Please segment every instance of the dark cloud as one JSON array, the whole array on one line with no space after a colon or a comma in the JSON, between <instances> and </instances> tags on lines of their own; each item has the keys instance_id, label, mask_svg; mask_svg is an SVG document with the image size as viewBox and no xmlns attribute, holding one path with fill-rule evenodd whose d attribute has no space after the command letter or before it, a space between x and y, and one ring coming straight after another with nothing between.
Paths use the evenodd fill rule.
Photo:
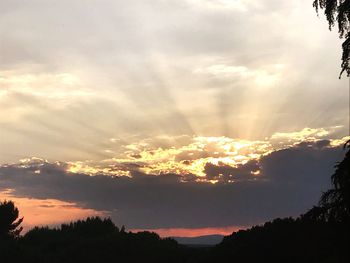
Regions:
<instances>
[{"instance_id":1,"label":"dark cloud","mask_svg":"<svg viewBox=\"0 0 350 263\"><path fill-rule=\"evenodd\" d=\"M341 158L342 154L340 148L329 147L329 140L322 140L315 142L303 142L291 148L280 150L262 158L260 162L263 176L274 182L281 182L285 184L293 184L302 187L301 185L307 185L312 190L319 191L318 189L320 185L326 185L330 182L329 178L332 173L335 162ZM324 174L328 174L328 176L323 176Z\"/></svg>"},{"instance_id":2,"label":"dark cloud","mask_svg":"<svg viewBox=\"0 0 350 263\"><path fill-rule=\"evenodd\" d=\"M224 180L222 181L226 182L229 180L237 180L241 179L245 180L253 178L253 177L252 173L255 172L259 171L259 165L257 160L251 160L245 164L241 164L236 167L233 167L229 165L219 162L219 164L217 165L210 163L206 163L204 171L206 175L206 177L210 180Z\"/></svg>"},{"instance_id":3,"label":"dark cloud","mask_svg":"<svg viewBox=\"0 0 350 263\"><path fill-rule=\"evenodd\" d=\"M83 207L108 211L117 224L124 224L131 228L200 227L256 224L280 216L295 216L305 211L317 202L322 192L330 186L330 177L335 162L341 160L343 153L340 147L330 148L327 144L320 147L320 143L310 144L306 146L302 144L292 148L274 152L262 158L259 165L253 161L236 168L220 165L216 166L212 165L205 168L208 176L214 178L220 173L226 176L231 174L240 179L235 183L229 183L222 181L214 185L209 183L197 183L187 178L187 182L181 182L183 176L174 174L166 174L158 176L145 174L136 171L132 171L133 178L125 177L111 177L102 175L90 176L83 174L66 173L67 166L63 163L38 162L30 164L3 165L0 169L0 189L14 189L14 196L39 198L44 199L51 198L67 201L74 202ZM262 172L255 180L251 180L250 172L255 171L259 166Z\"/></svg>"}]
</instances>

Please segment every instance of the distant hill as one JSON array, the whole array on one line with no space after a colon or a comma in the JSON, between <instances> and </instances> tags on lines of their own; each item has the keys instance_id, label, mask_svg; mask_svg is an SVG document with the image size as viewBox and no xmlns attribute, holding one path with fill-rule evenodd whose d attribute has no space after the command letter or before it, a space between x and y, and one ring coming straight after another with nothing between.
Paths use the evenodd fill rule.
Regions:
<instances>
[{"instance_id":1,"label":"distant hill","mask_svg":"<svg viewBox=\"0 0 350 263\"><path fill-rule=\"evenodd\" d=\"M218 244L222 241L224 236L222 235L204 235L206 236L188 237L171 237L174 239L180 244L186 245L190 245L209 246L213 246Z\"/></svg>"}]
</instances>

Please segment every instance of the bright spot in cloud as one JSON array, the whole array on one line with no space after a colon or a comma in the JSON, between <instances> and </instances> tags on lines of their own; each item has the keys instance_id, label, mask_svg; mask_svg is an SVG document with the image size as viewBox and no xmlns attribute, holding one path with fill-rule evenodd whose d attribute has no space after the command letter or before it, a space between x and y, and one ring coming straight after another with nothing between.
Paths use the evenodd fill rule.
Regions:
<instances>
[{"instance_id":1,"label":"bright spot in cloud","mask_svg":"<svg viewBox=\"0 0 350 263\"><path fill-rule=\"evenodd\" d=\"M183 176L186 182L186 175L193 175L198 182L203 182L218 183L217 179L206 179L205 167L208 163L219 166L225 166L237 168L253 160L257 161L263 156L277 150L287 148L302 142L315 142L326 138L337 130L337 127L330 127L329 129L321 128L306 128L300 131L292 132L280 132L275 134L263 141L256 141L242 140L225 137L216 137L194 136L188 138L188 142L181 145L168 147L157 145L157 138L149 139L129 144L122 146L125 150L112 158L101 161L69 162L68 171L74 173L83 173L91 175L104 174L114 176L125 176L132 177L132 172L137 171L151 175L176 174ZM330 146L336 146L345 142L346 138L340 140L330 140ZM260 175L260 170L255 170L251 173L256 176Z\"/></svg>"},{"instance_id":2,"label":"bright spot in cloud","mask_svg":"<svg viewBox=\"0 0 350 263\"><path fill-rule=\"evenodd\" d=\"M295 132L279 132L272 135L271 139L274 140L278 140L299 141L305 140L305 138L312 139L320 138L329 135L330 131L323 128L318 129L312 128L304 128L303 130Z\"/></svg>"},{"instance_id":3,"label":"bright spot in cloud","mask_svg":"<svg viewBox=\"0 0 350 263\"><path fill-rule=\"evenodd\" d=\"M211 75L217 78L222 78L236 80L244 79L246 81L252 81L255 86L262 87L269 87L275 85L280 79L280 77L285 66L282 64L278 64L266 66L266 68L253 69L245 67L240 65L238 66L222 64L216 64L206 67L202 67L196 68L193 72L196 74L202 74Z\"/></svg>"}]
</instances>

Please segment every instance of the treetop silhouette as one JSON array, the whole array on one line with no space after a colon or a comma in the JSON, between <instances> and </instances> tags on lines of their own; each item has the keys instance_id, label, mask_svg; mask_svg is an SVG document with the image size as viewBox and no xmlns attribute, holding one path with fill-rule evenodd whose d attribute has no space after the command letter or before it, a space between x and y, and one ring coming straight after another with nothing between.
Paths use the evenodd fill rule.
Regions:
<instances>
[{"instance_id":1,"label":"treetop silhouette","mask_svg":"<svg viewBox=\"0 0 350 263\"><path fill-rule=\"evenodd\" d=\"M348 77L350 74L350 0L314 0L313 5L318 13L320 9L324 9L324 13L327 19L329 26L330 31L337 23L339 35L340 38L345 38L345 40L342 44L342 51L343 49L342 57L342 61L341 68L342 68L339 78L345 70Z\"/></svg>"},{"instance_id":2,"label":"treetop silhouette","mask_svg":"<svg viewBox=\"0 0 350 263\"><path fill-rule=\"evenodd\" d=\"M19 219L19 213L18 209L14 204L12 201L8 201L4 200L6 201L0 202L0 239L17 238L22 230L23 228L19 226L23 221L23 217Z\"/></svg>"},{"instance_id":3,"label":"treetop silhouette","mask_svg":"<svg viewBox=\"0 0 350 263\"><path fill-rule=\"evenodd\" d=\"M350 139L343 147L348 149L344 159L335 166L336 169L334 173L331 178L333 186L333 188L325 192L322 196L320 202L321 207L323 207L327 219L333 221L346 222L350 222Z\"/></svg>"}]
</instances>

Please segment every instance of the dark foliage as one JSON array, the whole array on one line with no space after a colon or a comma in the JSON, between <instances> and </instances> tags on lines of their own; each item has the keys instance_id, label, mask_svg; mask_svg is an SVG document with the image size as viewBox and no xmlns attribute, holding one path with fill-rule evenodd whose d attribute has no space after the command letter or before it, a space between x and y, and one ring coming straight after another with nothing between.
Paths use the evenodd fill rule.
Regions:
<instances>
[{"instance_id":1,"label":"dark foliage","mask_svg":"<svg viewBox=\"0 0 350 263\"><path fill-rule=\"evenodd\" d=\"M28 232L24 237L20 239L18 245L21 250L26 262L96 262L183 262L182 255L178 251L180 250L177 242L172 239L161 239L157 234L148 232L130 233L118 228L114 224L110 219L103 219L95 217L84 220L62 225L60 228L52 229L45 227L39 228L37 227Z\"/></svg>"},{"instance_id":2,"label":"dark foliage","mask_svg":"<svg viewBox=\"0 0 350 263\"><path fill-rule=\"evenodd\" d=\"M350 240L348 235L349 225L333 224L321 221L315 221L303 216L297 219L288 218L282 219L276 219L261 226L256 226L250 229L238 232L224 238L223 242L216 247L207 262L281 262L288 263L313 262L317 263L330 262L336 262L340 263L349 261L348 245Z\"/></svg>"},{"instance_id":3,"label":"dark foliage","mask_svg":"<svg viewBox=\"0 0 350 263\"><path fill-rule=\"evenodd\" d=\"M11 201L3 201L5 202L0 202L0 240L5 240L17 238L22 230L20 226L23 220L23 218L18 219L19 215L19 212L17 207L15 207L14 203Z\"/></svg>"},{"instance_id":4,"label":"dark foliage","mask_svg":"<svg viewBox=\"0 0 350 263\"><path fill-rule=\"evenodd\" d=\"M314 215L310 212L297 219L288 218L275 220L247 230L242 230L224 238L223 242L213 248L207 247L192 248L179 245L172 238L161 239L156 233L144 232L134 233L123 231L116 227L110 219L90 218L52 229L45 227L36 227L19 239L0 245L1 262L33 262L37 263L74 262L185 262L249 262L315 262L319 263L328 262L348 262L349 256L348 246L349 242L349 225L336 222L332 223L314 219Z\"/></svg>"},{"instance_id":5,"label":"dark foliage","mask_svg":"<svg viewBox=\"0 0 350 263\"><path fill-rule=\"evenodd\" d=\"M323 9L326 17L329 24L329 28L332 29L337 23L340 38L346 38L342 45L343 52L342 55L342 62L341 66L342 70L339 76L346 70L348 77L350 74L350 67L349 62L350 64L350 0L314 0L313 5L317 12L321 9Z\"/></svg>"},{"instance_id":6,"label":"dark foliage","mask_svg":"<svg viewBox=\"0 0 350 263\"><path fill-rule=\"evenodd\" d=\"M323 209L323 212L327 220L331 221L342 222L350 224L350 140L344 146L349 148L344 159L335 166L336 169L334 173L331 178L333 186L333 188L324 193L321 198L320 205Z\"/></svg>"}]
</instances>

